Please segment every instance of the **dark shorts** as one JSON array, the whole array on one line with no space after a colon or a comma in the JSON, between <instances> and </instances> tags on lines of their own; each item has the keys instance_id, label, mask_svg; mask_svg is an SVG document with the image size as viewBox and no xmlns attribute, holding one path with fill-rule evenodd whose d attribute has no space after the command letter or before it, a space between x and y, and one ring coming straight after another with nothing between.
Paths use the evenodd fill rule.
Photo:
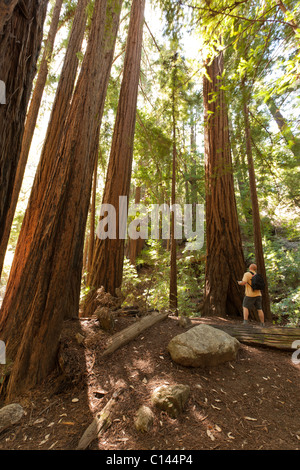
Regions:
<instances>
[{"instance_id":1,"label":"dark shorts","mask_svg":"<svg viewBox=\"0 0 300 470\"><path fill-rule=\"evenodd\" d=\"M254 307L258 310L262 310L262 296L258 295L260 296L252 297L245 296L243 302L243 307L250 309Z\"/></svg>"}]
</instances>

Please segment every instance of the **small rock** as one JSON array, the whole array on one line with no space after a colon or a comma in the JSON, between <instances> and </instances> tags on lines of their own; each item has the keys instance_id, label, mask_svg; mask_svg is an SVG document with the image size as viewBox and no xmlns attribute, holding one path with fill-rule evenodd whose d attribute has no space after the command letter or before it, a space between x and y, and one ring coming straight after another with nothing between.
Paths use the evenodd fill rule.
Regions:
<instances>
[{"instance_id":1,"label":"small rock","mask_svg":"<svg viewBox=\"0 0 300 470\"><path fill-rule=\"evenodd\" d=\"M24 415L24 411L21 405L17 404L10 404L0 409L0 432L12 425L16 424L23 416Z\"/></svg>"},{"instance_id":2,"label":"small rock","mask_svg":"<svg viewBox=\"0 0 300 470\"><path fill-rule=\"evenodd\" d=\"M148 432L153 423L154 416L152 411L149 407L142 405L137 412L136 417L134 423L137 430L143 432Z\"/></svg>"},{"instance_id":3,"label":"small rock","mask_svg":"<svg viewBox=\"0 0 300 470\"><path fill-rule=\"evenodd\" d=\"M108 307L98 307L95 313L99 322L100 328L104 330L109 332L109 331L113 330L115 322L114 323L114 318Z\"/></svg>"},{"instance_id":4,"label":"small rock","mask_svg":"<svg viewBox=\"0 0 300 470\"><path fill-rule=\"evenodd\" d=\"M184 408L190 393L190 387L186 385L180 384L173 385L167 386L166 385L159 387L155 389L152 395L152 401L155 406L162 410L167 412L171 418L175 418L182 412Z\"/></svg>"},{"instance_id":5,"label":"small rock","mask_svg":"<svg viewBox=\"0 0 300 470\"><path fill-rule=\"evenodd\" d=\"M82 344L85 338L84 336L79 333L76 333L76 339L78 343L78 344Z\"/></svg>"},{"instance_id":6,"label":"small rock","mask_svg":"<svg viewBox=\"0 0 300 470\"><path fill-rule=\"evenodd\" d=\"M178 320L178 324L183 328L186 328L192 326L192 322L190 318L185 316L180 316Z\"/></svg>"}]
</instances>

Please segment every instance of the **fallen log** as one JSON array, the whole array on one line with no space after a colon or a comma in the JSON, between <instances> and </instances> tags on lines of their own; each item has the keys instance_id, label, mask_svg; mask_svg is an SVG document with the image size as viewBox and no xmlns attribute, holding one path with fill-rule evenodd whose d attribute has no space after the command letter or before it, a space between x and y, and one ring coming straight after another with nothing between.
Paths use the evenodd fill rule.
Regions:
<instances>
[{"instance_id":1,"label":"fallen log","mask_svg":"<svg viewBox=\"0 0 300 470\"><path fill-rule=\"evenodd\" d=\"M296 349L293 345L294 341L300 340L300 328L294 327L261 327L257 325L254 326L250 325L224 325L210 324L214 327L223 330L240 341L241 343L258 345L270 347L282 350L286 350L290 351Z\"/></svg>"},{"instance_id":2,"label":"fallen log","mask_svg":"<svg viewBox=\"0 0 300 470\"><path fill-rule=\"evenodd\" d=\"M113 411L113 408L116 403L119 396L124 390L124 388L118 388L113 394L111 398L102 410L97 414L92 422L85 431L80 440L77 447L77 450L85 450L91 443L95 439L111 425L111 420L110 418Z\"/></svg>"},{"instance_id":3,"label":"fallen log","mask_svg":"<svg viewBox=\"0 0 300 470\"><path fill-rule=\"evenodd\" d=\"M123 346L138 336L142 332L160 321L164 320L168 317L169 313L161 313L156 311L150 315L144 317L123 330L117 333L111 337L110 342L108 346L103 353L102 357L106 356L110 354L119 348Z\"/></svg>"}]
</instances>

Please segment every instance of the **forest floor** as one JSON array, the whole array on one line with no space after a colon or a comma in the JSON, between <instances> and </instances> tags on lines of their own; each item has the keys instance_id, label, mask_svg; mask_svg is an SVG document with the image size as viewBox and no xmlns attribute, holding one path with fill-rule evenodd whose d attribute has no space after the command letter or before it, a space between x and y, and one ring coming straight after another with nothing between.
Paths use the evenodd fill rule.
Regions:
<instances>
[{"instance_id":1,"label":"forest floor","mask_svg":"<svg viewBox=\"0 0 300 470\"><path fill-rule=\"evenodd\" d=\"M166 349L170 339L186 330L179 325L176 317L170 317L151 327L129 343L105 358L100 357L111 334L102 331L95 317L66 321L62 337L64 356L70 359L68 365L73 375L74 383L70 385L60 381L59 376L54 373L45 383L14 400L23 406L25 413L20 422L0 433L0 450L75 450L84 432L95 416L106 404L117 386L124 386L124 391L114 407L110 427L89 445L89 450L212 450L300 450L300 409L299 405L300 367L292 362L292 352L241 344L237 360L209 369L183 367L174 363ZM153 390L158 386L175 383L188 384L191 391L185 410L174 420L165 413L153 408L150 397ZM149 406L154 412L153 427L145 434L135 430L134 420L137 409L143 404ZM192 326L202 323L239 323L240 319L235 320L228 318L192 318ZM114 333L134 322L137 318L121 316L116 318ZM86 337L81 345L76 339L76 332Z\"/></svg>"}]
</instances>

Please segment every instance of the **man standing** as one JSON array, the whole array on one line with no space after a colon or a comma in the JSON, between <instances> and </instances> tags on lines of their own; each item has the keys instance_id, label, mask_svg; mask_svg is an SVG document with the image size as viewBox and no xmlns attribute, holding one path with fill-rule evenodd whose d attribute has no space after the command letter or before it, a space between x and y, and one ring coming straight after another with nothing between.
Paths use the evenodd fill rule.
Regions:
<instances>
[{"instance_id":1,"label":"man standing","mask_svg":"<svg viewBox=\"0 0 300 470\"><path fill-rule=\"evenodd\" d=\"M238 281L238 285L245 285L245 296L243 302L243 312L244 324L248 324L249 311L252 307L256 307L259 317L262 326L264 326L264 313L262 309L262 295L261 290L253 290L251 285L253 276L256 274L257 268L256 264L250 264L249 271L244 274L242 281Z\"/></svg>"}]
</instances>

